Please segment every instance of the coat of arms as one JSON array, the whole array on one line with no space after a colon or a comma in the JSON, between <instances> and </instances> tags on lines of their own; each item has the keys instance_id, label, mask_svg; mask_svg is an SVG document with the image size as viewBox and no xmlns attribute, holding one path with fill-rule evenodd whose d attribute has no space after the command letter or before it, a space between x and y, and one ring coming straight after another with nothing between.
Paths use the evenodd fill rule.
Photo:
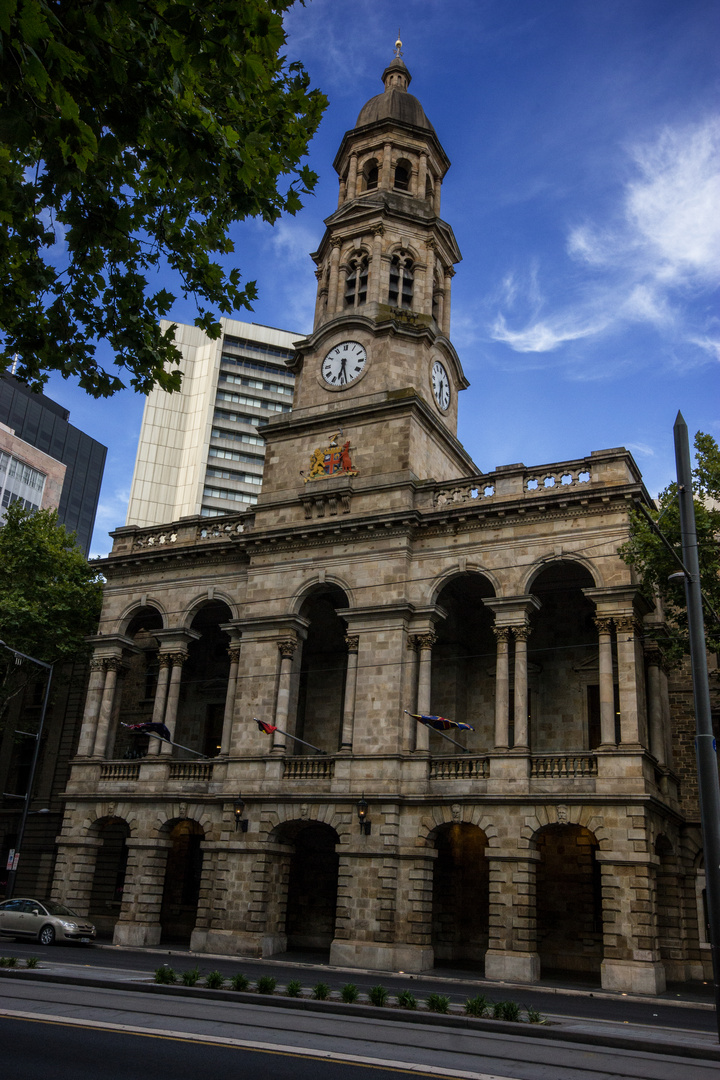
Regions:
<instances>
[{"instance_id":1,"label":"coat of arms","mask_svg":"<svg viewBox=\"0 0 720 1080\"><path fill-rule=\"evenodd\" d=\"M329 446L315 448L311 456L309 474L304 476L304 483L311 481L337 475L354 476L358 475L358 471L353 468L350 453L350 440L345 441L342 445L338 441L343 431L338 431L330 437Z\"/></svg>"}]
</instances>

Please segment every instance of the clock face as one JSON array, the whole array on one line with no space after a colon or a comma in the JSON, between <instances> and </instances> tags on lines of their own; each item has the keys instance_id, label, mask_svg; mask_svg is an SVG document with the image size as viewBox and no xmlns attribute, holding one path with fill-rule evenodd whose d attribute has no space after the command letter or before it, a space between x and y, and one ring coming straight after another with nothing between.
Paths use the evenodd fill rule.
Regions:
<instances>
[{"instance_id":1,"label":"clock face","mask_svg":"<svg viewBox=\"0 0 720 1080\"><path fill-rule=\"evenodd\" d=\"M355 341L347 341L341 343L330 350L322 362L321 370L324 381L332 386L339 387L350 383L358 377L364 369L367 359L366 349L359 343Z\"/></svg>"},{"instance_id":2,"label":"clock face","mask_svg":"<svg viewBox=\"0 0 720 1080\"><path fill-rule=\"evenodd\" d=\"M450 384L448 375L444 366L440 361L436 360L433 364L431 376L433 392L436 402L441 409L445 410L449 407L450 401Z\"/></svg>"}]
</instances>

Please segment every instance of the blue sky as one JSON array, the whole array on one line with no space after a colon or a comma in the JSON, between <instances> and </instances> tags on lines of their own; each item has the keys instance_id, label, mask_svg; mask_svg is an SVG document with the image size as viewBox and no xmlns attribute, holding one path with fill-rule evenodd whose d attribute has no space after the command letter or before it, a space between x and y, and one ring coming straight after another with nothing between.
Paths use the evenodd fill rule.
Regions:
<instances>
[{"instance_id":1,"label":"blue sky","mask_svg":"<svg viewBox=\"0 0 720 1080\"><path fill-rule=\"evenodd\" d=\"M331 101L308 158L321 180L302 213L273 227L252 220L235 229L237 261L245 277L257 279L260 297L253 312L238 317L305 333L311 328L316 284L309 252L315 249L337 200L337 177L330 165L344 132L352 127L363 103L382 89L380 79L399 29L412 85L453 164L443 186L442 216L452 225L464 257L453 283L452 338L472 386L461 395L459 436L483 472L513 461L537 465L579 457L601 448L624 445L633 452L652 495L673 479L672 424L681 408L691 431L703 430L720 439L720 82L717 63L720 5L716 0L364 0L310 0L287 16L289 58L301 60ZM71 421L110 446L92 555L108 552L108 529L123 525L144 399L130 391L98 403L56 377L47 393L71 409ZM191 323L195 313L190 302L179 301L171 315Z\"/></svg>"}]
</instances>

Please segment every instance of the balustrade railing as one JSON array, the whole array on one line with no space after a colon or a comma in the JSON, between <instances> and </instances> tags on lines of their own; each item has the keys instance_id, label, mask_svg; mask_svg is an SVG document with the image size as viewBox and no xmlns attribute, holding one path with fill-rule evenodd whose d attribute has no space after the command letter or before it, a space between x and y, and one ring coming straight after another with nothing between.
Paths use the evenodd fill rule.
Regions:
<instances>
[{"instance_id":1,"label":"balustrade railing","mask_svg":"<svg viewBox=\"0 0 720 1080\"><path fill-rule=\"evenodd\" d=\"M212 779L213 767L213 763L209 761L175 761L170 763L169 774L169 780L206 781Z\"/></svg>"},{"instance_id":2,"label":"balustrade railing","mask_svg":"<svg viewBox=\"0 0 720 1080\"><path fill-rule=\"evenodd\" d=\"M581 755L558 755L534 756L531 760L530 778L547 779L553 779L597 776L598 771L597 760L593 754L583 754Z\"/></svg>"},{"instance_id":3,"label":"balustrade railing","mask_svg":"<svg viewBox=\"0 0 720 1080\"><path fill-rule=\"evenodd\" d=\"M283 778L291 780L316 779L331 779L334 774L334 768L335 762L333 758L324 757L292 757L284 759L284 767Z\"/></svg>"},{"instance_id":4,"label":"balustrade railing","mask_svg":"<svg viewBox=\"0 0 720 1080\"><path fill-rule=\"evenodd\" d=\"M140 766L138 761L120 761L118 762L108 762L101 765L100 780L136 780L139 778Z\"/></svg>"},{"instance_id":5,"label":"balustrade railing","mask_svg":"<svg viewBox=\"0 0 720 1080\"><path fill-rule=\"evenodd\" d=\"M430 763L429 776L431 780L485 779L489 774L489 759L484 757L457 756L459 757L437 758L431 759Z\"/></svg>"}]
</instances>

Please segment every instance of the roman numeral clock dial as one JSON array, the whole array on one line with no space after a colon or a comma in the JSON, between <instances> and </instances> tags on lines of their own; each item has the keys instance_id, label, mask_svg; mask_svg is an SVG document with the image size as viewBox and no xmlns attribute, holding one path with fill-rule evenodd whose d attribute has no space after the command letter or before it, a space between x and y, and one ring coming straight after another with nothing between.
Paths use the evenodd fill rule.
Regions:
<instances>
[{"instance_id":1,"label":"roman numeral clock dial","mask_svg":"<svg viewBox=\"0 0 720 1080\"><path fill-rule=\"evenodd\" d=\"M331 387L340 388L352 382L360 376L364 369L367 361L367 354L365 348L359 343L355 341L347 341L339 344L330 350L322 362L321 369L323 379Z\"/></svg>"},{"instance_id":2,"label":"roman numeral clock dial","mask_svg":"<svg viewBox=\"0 0 720 1080\"><path fill-rule=\"evenodd\" d=\"M447 410L450 403L450 386L449 377L443 364L439 361L435 361L432 367L431 378L433 393L436 402L442 410Z\"/></svg>"}]
</instances>

